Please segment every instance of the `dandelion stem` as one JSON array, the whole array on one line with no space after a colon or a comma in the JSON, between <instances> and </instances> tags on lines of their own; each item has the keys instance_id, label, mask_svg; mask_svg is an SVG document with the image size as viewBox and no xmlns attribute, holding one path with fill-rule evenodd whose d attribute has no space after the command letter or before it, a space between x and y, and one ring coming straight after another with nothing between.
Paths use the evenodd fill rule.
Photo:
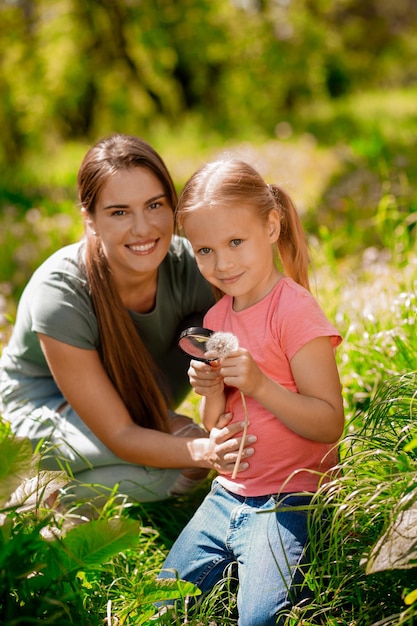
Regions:
<instances>
[{"instance_id":1,"label":"dandelion stem","mask_svg":"<svg viewBox=\"0 0 417 626\"><path fill-rule=\"evenodd\" d=\"M242 391L240 391L241 398L245 417L244 423L243 434L238 453L235 463L232 475L232 479L235 479L238 471L239 466L243 452L249 421L246 403L245 397Z\"/></svg>"}]
</instances>

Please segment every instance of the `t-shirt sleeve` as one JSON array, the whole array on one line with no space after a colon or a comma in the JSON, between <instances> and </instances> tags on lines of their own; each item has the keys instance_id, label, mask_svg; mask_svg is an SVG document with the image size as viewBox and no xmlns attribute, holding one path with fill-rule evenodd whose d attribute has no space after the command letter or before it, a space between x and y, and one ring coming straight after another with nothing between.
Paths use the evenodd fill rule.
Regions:
<instances>
[{"instance_id":1,"label":"t-shirt sleeve","mask_svg":"<svg viewBox=\"0 0 417 626\"><path fill-rule=\"evenodd\" d=\"M85 282L79 276L73 275L69 272L64 270L55 270L42 280L32 294L30 306L32 321L32 331L39 332L70 345L85 349L96 349L98 342L97 322Z\"/></svg>"},{"instance_id":2,"label":"t-shirt sleeve","mask_svg":"<svg viewBox=\"0 0 417 626\"><path fill-rule=\"evenodd\" d=\"M326 336L330 337L332 345L334 349L341 343L342 337L335 327L331 324L315 299L308 291L296 288L295 290L289 289L281 300L279 309L276 313L279 317L279 323L275 326L278 330L280 343L289 361L293 358L297 351L309 342L316 338Z\"/></svg>"}]
</instances>

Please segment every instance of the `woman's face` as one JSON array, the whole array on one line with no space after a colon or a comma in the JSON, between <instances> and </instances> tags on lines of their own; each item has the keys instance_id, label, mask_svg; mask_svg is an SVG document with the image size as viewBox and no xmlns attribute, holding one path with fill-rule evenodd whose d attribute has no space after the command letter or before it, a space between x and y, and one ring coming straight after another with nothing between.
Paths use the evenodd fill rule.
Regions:
<instances>
[{"instance_id":1,"label":"woman's face","mask_svg":"<svg viewBox=\"0 0 417 626\"><path fill-rule=\"evenodd\" d=\"M147 277L157 273L158 268L167 253L173 233L174 223L173 212L161 182L151 170L140 166L133 169L116 171L105 184L98 198L94 216L86 218L90 226L101 240L103 249L116 282L123 283L130 278Z\"/></svg>"}]
</instances>

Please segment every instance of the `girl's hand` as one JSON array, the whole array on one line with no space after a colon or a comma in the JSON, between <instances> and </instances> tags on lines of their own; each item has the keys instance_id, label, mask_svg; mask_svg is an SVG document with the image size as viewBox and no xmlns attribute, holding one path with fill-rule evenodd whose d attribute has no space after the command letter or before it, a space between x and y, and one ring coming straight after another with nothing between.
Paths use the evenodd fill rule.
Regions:
<instances>
[{"instance_id":1,"label":"girl's hand","mask_svg":"<svg viewBox=\"0 0 417 626\"><path fill-rule=\"evenodd\" d=\"M246 395L253 396L259 387L260 383L265 376L247 350L243 348L240 348L232 354L220 360L219 372L225 384L237 388Z\"/></svg>"},{"instance_id":2,"label":"girl's hand","mask_svg":"<svg viewBox=\"0 0 417 626\"><path fill-rule=\"evenodd\" d=\"M209 396L223 393L224 389L224 383L219 370L219 362L214 362L210 365L203 362L192 360L188 371L189 381L194 390L198 395L205 396Z\"/></svg>"},{"instance_id":3,"label":"girl's hand","mask_svg":"<svg viewBox=\"0 0 417 626\"><path fill-rule=\"evenodd\" d=\"M216 426L211 430L206 457L210 467L215 470L220 474L229 474L233 471L242 437L237 436L243 429L243 423L238 423L230 424L232 414L225 414L220 417ZM256 442L256 436L247 434L245 446L238 472L246 470L249 466L247 459L253 455L254 449L249 445Z\"/></svg>"}]
</instances>

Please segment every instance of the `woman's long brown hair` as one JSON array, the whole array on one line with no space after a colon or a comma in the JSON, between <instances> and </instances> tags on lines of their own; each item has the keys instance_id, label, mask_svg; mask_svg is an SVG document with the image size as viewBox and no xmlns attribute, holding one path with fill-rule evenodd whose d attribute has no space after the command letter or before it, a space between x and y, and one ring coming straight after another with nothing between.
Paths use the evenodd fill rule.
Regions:
<instances>
[{"instance_id":1,"label":"woman's long brown hair","mask_svg":"<svg viewBox=\"0 0 417 626\"><path fill-rule=\"evenodd\" d=\"M163 383L161 378L158 383L158 369L140 337L136 328L116 289L108 263L99 238L94 235L90 228L86 228L85 260L87 280L98 324L100 340L100 354L105 370L128 410L134 422L142 426L168 432L168 398L161 390ZM172 179L163 161L154 149L139 137L116 134L102 140L90 149L82 161L77 180L80 205L90 217L94 216L97 199L104 185L112 174L119 170L127 170L137 167L146 168L153 172L162 184L169 203L173 210L176 205L177 197Z\"/></svg>"}]
</instances>

